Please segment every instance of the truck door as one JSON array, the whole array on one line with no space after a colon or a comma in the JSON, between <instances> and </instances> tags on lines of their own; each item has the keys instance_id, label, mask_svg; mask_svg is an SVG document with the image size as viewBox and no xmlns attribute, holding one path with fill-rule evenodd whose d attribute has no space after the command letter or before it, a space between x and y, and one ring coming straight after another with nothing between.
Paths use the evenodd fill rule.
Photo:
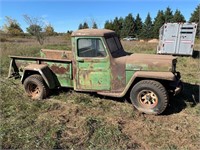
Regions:
<instances>
[{"instance_id":1,"label":"truck door","mask_svg":"<svg viewBox=\"0 0 200 150\"><path fill-rule=\"evenodd\" d=\"M110 66L110 62L109 57L105 49L105 45L103 43L101 38L87 38L83 37L85 38L76 38L77 51L76 52L77 69L76 70L76 90L86 91L90 91L109 90L110 88L110 73L111 75Z\"/></svg>"}]
</instances>

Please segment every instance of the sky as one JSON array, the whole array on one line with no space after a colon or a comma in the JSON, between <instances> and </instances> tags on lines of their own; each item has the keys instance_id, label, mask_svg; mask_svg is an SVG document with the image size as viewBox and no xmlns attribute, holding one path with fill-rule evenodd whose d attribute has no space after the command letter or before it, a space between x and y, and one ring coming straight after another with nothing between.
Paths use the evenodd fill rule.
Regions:
<instances>
[{"instance_id":1,"label":"sky","mask_svg":"<svg viewBox=\"0 0 200 150\"><path fill-rule=\"evenodd\" d=\"M0 29L6 22L5 16L8 16L17 21L25 33L26 29L29 25L25 21L23 15L27 15L31 17L39 18L43 19L46 25L51 24L56 32L66 32L69 30L77 30L80 23L87 22L91 26L94 20L97 24L98 28L104 28L104 25L107 20L114 20L115 17L121 17L125 18L130 12L135 18L138 13L144 22L144 20L149 12L152 20L156 17L158 10L163 10L165 11L167 7L171 8L174 13L176 9L181 11L187 22L191 15L197 6L200 2L200 0L0 0Z\"/></svg>"}]
</instances>

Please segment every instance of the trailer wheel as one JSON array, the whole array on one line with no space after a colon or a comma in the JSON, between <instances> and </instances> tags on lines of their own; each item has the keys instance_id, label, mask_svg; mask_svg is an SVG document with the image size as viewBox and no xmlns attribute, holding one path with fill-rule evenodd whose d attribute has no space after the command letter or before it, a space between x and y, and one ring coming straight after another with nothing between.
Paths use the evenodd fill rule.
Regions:
<instances>
[{"instance_id":1,"label":"trailer wheel","mask_svg":"<svg viewBox=\"0 0 200 150\"><path fill-rule=\"evenodd\" d=\"M143 80L139 82L134 86L133 87L130 93L130 98L133 105L141 112L143 112L147 114L156 114L154 115L160 114L165 110L168 104L168 94L164 86L160 83L156 81L152 80Z\"/></svg>"},{"instance_id":2,"label":"trailer wheel","mask_svg":"<svg viewBox=\"0 0 200 150\"><path fill-rule=\"evenodd\" d=\"M25 90L29 97L30 97L35 100L39 99L43 99L47 97L49 92L49 88L48 87L41 76L37 74L33 75L32 75L26 78L24 82L24 86Z\"/></svg>"}]
</instances>

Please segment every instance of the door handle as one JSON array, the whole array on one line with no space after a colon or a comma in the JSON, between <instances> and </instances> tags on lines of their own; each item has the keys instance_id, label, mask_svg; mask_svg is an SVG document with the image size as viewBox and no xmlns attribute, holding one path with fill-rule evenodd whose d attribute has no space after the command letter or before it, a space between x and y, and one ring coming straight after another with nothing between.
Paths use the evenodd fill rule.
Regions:
<instances>
[{"instance_id":1,"label":"door handle","mask_svg":"<svg viewBox=\"0 0 200 150\"><path fill-rule=\"evenodd\" d=\"M80 62L84 62L84 59L80 58L78 58L77 61Z\"/></svg>"}]
</instances>

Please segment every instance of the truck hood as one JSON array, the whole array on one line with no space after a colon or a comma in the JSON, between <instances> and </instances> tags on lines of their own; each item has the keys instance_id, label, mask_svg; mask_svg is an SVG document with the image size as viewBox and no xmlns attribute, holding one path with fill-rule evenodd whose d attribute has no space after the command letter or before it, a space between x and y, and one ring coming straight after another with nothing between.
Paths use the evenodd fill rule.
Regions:
<instances>
[{"instance_id":1,"label":"truck hood","mask_svg":"<svg viewBox=\"0 0 200 150\"><path fill-rule=\"evenodd\" d=\"M131 54L131 55L115 58L116 63L124 64L125 66L125 70L138 70L155 71L171 71L173 72L175 68L176 62L176 57L175 57L168 55L162 55L144 54Z\"/></svg>"}]
</instances>

